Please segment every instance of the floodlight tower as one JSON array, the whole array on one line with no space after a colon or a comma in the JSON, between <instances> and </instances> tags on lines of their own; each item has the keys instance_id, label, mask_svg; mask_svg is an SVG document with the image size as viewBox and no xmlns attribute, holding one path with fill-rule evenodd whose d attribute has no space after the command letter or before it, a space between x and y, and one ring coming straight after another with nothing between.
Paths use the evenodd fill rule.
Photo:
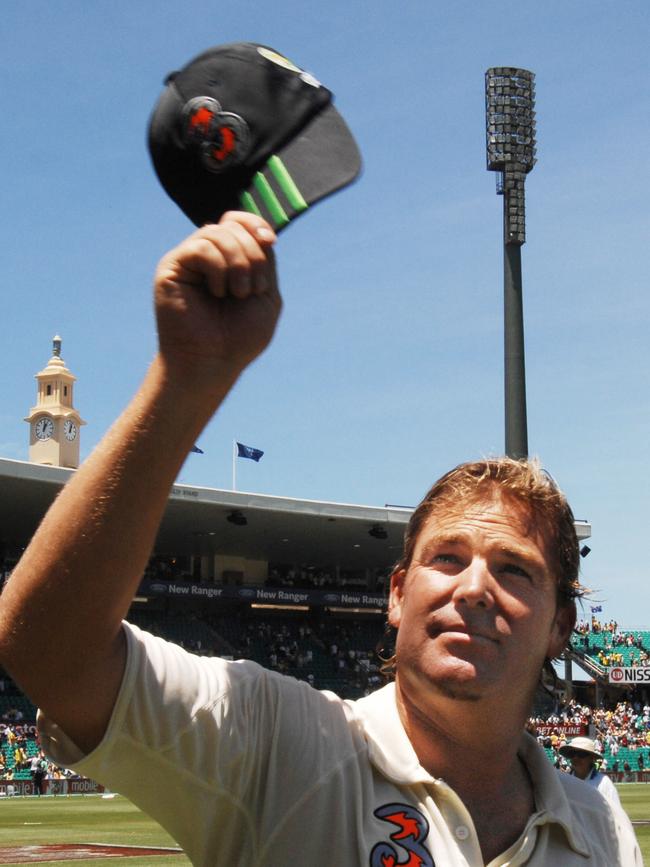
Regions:
<instances>
[{"instance_id":1,"label":"floodlight tower","mask_svg":"<svg viewBox=\"0 0 650 867\"><path fill-rule=\"evenodd\" d=\"M528 454L521 262L521 247L525 242L525 177L532 169L536 161L534 94L534 74L524 69L509 67L489 68L485 74L487 169L497 172L497 194L503 195L504 207L504 340L505 432L505 450L507 455L514 458L526 458Z\"/></svg>"}]
</instances>

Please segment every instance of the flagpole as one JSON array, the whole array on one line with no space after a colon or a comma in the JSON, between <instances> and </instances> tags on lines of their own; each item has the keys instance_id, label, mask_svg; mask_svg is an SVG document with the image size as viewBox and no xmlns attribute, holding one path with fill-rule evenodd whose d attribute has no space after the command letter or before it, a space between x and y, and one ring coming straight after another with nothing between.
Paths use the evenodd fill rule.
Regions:
<instances>
[{"instance_id":1,"label":"flagpole","mask_svg":"<svg viewBox=\"0 0 650 867\"><path fill-rule=\"evenodd\" d=\"M236 489L236 441L233 440L232 463L232 490L235 491Z\"/></svg>"}]
</instances>

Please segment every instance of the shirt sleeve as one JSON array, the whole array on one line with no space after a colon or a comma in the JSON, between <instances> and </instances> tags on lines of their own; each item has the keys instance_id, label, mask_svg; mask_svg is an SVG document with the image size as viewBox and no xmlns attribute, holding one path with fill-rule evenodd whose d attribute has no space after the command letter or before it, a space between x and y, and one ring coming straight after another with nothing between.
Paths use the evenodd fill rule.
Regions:
<instances>
[{"instance_id":1,"label":"shirt sleeve","mask_svg":"<svg viewBox=\"0 0 650 867\"><path fill-rule=\"evenodd\" d=\"M41 714L38 720L43 747L52 759L123 794L160 823L185 850L195 864L209 863L208 852L221 851L237 852L236 863L251 863L266 829L264 823L271 790L278 806L306 791L332 762L334 738L338 740L338 749L353 750L341 702L302 683L267 670L250 661L233 662L191 654L126 622L127 658L123 680L106 733L96 749L84 756L62 730ZM292 786L284 785L289 774Z\"/></svg>"},{"instance_id":2,"label":"shirt sleeve","mask_svg":"<svg viewBox=\"0 0 650 867\"><path fill-rule=\"evenodd\" d=\"M609 777L600 773L596 788L599 793L607 802L611 810L619 846L620 858L620 865L635 867L643 867L643 861L634 829L630 820L623 808L617 790Z\"/></svg>"},{"instance_id":3,"label":"shirt sleeve","mask_svg":"<svg viewBox=\"0 0 650 867\"><path fill-rule=\"evenodd\" d=\"M132 752L141 750L149 757L165 757L171 762L179 762L178 752L183 749L182 764L187 772L207 778L224 771L220 755L208 754L200 744L205 739L213 743L227 739L232 751L249 742L251 725L247 706L252 693L258 691L268 672L253 662L234 662L191 654L174 644L152 635L125 622L123 626L127 640L127 659L123 679L105 735L95 750L85 756L59 727L40 712L38 722L42 742L51 758L87 776L114 784L118 775L126 781L133 775L130 758L124 761L115 753L118 742Z\"/></svg>"}]
</instances>

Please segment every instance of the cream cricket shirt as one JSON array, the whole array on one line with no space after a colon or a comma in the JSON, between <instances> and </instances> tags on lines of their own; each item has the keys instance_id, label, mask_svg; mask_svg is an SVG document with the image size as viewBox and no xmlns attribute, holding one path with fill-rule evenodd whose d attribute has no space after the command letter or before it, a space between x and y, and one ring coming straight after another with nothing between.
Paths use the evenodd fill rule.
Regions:
<instances>
[{"instance_id":1,"label":"cream cricket shirt","mask_svg":"<svg viewBox=\"0 0 650 867\"><path fill-rule=\"evenodd\" d=\"M39 719L43 746L53 759L122 793L154 818L179 842L194 865L240 867L373 867L477 867L483 864L473 822L461 801L443 781L432 778L419 763L399 719L392 684L359 701L346 701L250 663L198 657L125 623L129 655L124 680L104 740L85 758L60 729L45 718ZM630 822L621 811L614 812L597 792L578 780L555 771L533 739L525 735L520 752L535 784L537 809L519 840L489 866L527 864L536 867L629 867L642 864Z\"/></svg>"}]
</instances>

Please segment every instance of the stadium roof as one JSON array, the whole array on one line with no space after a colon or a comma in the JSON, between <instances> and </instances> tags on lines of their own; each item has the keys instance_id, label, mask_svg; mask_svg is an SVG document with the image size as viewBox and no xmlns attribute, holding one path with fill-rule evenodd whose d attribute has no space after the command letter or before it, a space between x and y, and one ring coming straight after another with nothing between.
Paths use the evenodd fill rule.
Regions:
<instances>
[{"instance_id":1,"label":"stadium roof","mask_svg":"<svg viewBox=\"0 0 650 867\"><path fill-rule=\"evenodd\" d=\"M401 552L404 529L411 512L410 508L395 506L380 507L315 501L178 484L173 486L154 548L156 554L181 555L227 554L278 563L324 566L336 563L345 569L385 568L397 560ZM8 551L18 550L26 545L52 501L74 470L0 458L0 539ZM591 528L587 521L577 521L576 526L580 540L590 537ZM247 522L239 525L227 520L234 512L240 512ZM378 534L370 535L372 528L382 528Z\"/></svg>"},{"instance_id":2,"label":"stadium roof","mask_svg":"<svg viewBox=\"0 0 650 867\"><path fill-rule=\"evenodd\" d=\"M412 509L395 506L378 507L315 501L178 484L173 486L154 548L156 554L184 555L229 554L271 562L323 565L336 563L345 568L384 568L397 560L401 551L404 529ZM52 501L74 470L0 458L0 539L8 549L23 547L27 544ZM226 520L234 512L241 512L247 521L246 525L238 525ZM368 535L375 526L385 530L386 539Z\"/></svg>"}]
</instances>

